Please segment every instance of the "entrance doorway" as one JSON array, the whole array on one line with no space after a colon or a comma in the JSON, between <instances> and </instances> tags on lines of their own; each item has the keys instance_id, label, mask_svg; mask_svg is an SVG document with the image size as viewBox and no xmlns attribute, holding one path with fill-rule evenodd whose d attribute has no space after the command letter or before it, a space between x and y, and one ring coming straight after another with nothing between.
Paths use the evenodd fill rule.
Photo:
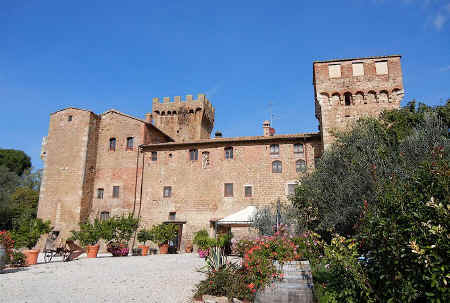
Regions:
<instances>
[{"instance_id":1,"label":"entrance doorway","mask_svg":"<svg viewBox=\"0 0 450 303\"><path fill-rule=\"evenodd\" d=\"M173 224L177 227L176 230L176 235L173 239L169 241L169 254L175 254L180 250L182 238L182 234L183 226L186 222L187 221L166 221L162 223L169 224Z\"/></svg>"}]
</instances>

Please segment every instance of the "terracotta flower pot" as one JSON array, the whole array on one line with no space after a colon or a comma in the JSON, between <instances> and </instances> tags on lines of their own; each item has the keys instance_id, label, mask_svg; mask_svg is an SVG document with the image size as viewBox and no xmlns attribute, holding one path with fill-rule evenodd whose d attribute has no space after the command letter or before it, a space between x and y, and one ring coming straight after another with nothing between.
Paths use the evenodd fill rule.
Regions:
<instances>
[{"instance_id":1,"label":"terracotta flower pot","mask_svg":"<svg viewBox=\"0 0 450 303\"><path fill-rule=\"evenodd\" d=\"M169 246L168 244L163 244L159 246L160 252L160 254L168 254L168 250Z\"/></svg>"},{"instance_id":2,"label":"terracotta flower pot","mask_svg":"<svg viewBox=\"0 0 450 303\"><path fill-rule=\"evenodd\" d=\"M86 246L87 252L87 258L96 258L99 250L99 244L95 244L97 245L90 245Z\"/></svg>"},{"instance_id":3,"label":"terracotta flower pot","mask_svg":"<svg viewBox=\"0 0 450 303\"><path fill-rule=\"evenodd\" d=\"M149 250L149 246L143 245L139 245L138 248L141 248L142 252L142 256L144 256L148 255Z\"/></svg>"},{"instance_id":4,"label":"terracotta flower pot","mask_svg":"<svg viewBox=\"0 0 450 303\"><path fill-rule=\"evenodd\" d=\"M23 251L26 257L26 264L29 265L33 265L37 264L37 261L40 250L38 249L33 249L31 250L27 250Z\"/></svg>"}]
</instances>

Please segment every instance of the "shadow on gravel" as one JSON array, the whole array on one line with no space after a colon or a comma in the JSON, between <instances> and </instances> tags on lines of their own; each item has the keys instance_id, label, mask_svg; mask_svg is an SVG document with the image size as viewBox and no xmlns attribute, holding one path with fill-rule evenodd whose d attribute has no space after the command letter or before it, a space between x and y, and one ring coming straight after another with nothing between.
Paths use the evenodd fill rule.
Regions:
<instances>
[{"instance_id":1,"label":"shadow on gravel","mask_svg":"<svg viewBox=\"0 0 450 303\"><path fill-rule=\"evenodd\" d=\"M4 274L13 273L29 270L29 268L25 267L21 267L17 268L8 268L1 270L0 269L0 274Z\"/></svg>"}]
</instances>

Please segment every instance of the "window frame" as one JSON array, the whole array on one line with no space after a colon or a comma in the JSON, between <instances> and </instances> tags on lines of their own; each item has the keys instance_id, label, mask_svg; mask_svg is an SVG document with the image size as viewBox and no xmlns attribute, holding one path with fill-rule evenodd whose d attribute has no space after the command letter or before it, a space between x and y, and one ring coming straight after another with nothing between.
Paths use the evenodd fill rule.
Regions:
<instances>
[{"instance_id":1,"label":"window frame","mask_svg":"<svg viewBox=\"0 0 450 303\"><path fill-rule=\"evenodd\" d=\"M134 137L127 137L126 142L126 150L133 150L134 148ZM131 145L130 147L130 143L131 141Z\"/></svg>"},{"instance_id":2,"label":"window frame","mask_svg":"<svg viewBox=\"0 0 450 303\"><path fill-rule=\"evenodd\" d=\"M112 198L119 198L120 196L120 186L116 185L114 185L112 191Z\"/></svg>"},{"instance_id":3,"label":"window frame","mask_svg":"<svg viewBox=\"0 0 450 303\"><path fill-rule=\"evenodd\" d=\"M171 221L175 221L176 219L176 212L169 212L168 220Z\"/></svg>"},{"instance_id":4,"label":"window frame","mask_svg":"<svg viewBox=\"0 0 450 303\"><path fill-rule=\"evenodd\" d=\"M152 151L151 154L151 161L157 161L158 155L157 156L157 151Z\"/></svg>"},{"instance_id":5,"label":"window frame","mask_svg":"<svg viewBox=\"0 0 450 303\"><path fill-rule=\"evenodd\" d=\"M190 161L198 161L198 149L190 149L189 152L189 157Z\"/></svg>"},{"instance_id":6,"label":"window frame","mask_svg":"<svg viewBox=\"0 0 450 303\"><path fill-rule=\"evenodd\" d=\"M234 158L234 148L232 147L225 147L224 150L224 155L225 159L230 160Z\"/></svg>"},{"instance_id":7,"label":"window frame","mask_svg":"<svg viewBox=\"0 0 450 303\"><path fill-rule=\"evenodd\" d=\"M71 122L73 121L73 115L69 115L68 118L69 119L66 121Z\"/></svg>"},{"instance_id":8,"label":"window frame","mask_svg":"<svg viewBox=\"0 0 450 303\"><path fill-rule=\"evenodd\" d=\"M287 183L286 193L288 196L295 195L295 189L298 184L296 183ZM291 194L290 190L290 187L292 187L293 185L293 191Z\"/></svg>"},{"instance_id":9,"label":"window frame","mask_svg":"<svg viewBox=\"0 0 450 303\"><path fill-rule=\"evenodd\" d=\"M97 199L104 199L104 188L97 188Z\"/></svg>"},{"instance_id":10,"label":"window frame","mask_svg":"<svg viewBox=\"0 0 450 303\"><path fill-rule=\"evenodd\" d=\"M305 173L307 170L307 166L306 161L302 159L297 159L295 163L296 167L296 172L299 173ZM299 169L299 163L303 163L304 167L303 169Z\"/></svg>"},{"instance_id":11,"label":"window frame","mask_svg":"<svg viewBox=\"0 0 450 303\"><path fill-rule=\"evenodd\" d=\"M274 160L276 161L272 161L272 173L282 173L282 161L278 160Z\"/></svg>"},{"instance_id":12,"label":"window frame","mask_svg":"<svg viewBox=\"0 0 450 303\"><path fill-rule=\"evenodd\" d=\"M248 198L253 197L253 186L251 185L244 185L244 197ZM250 190L248 195L247 189L251 189Z\"/></svg>"},{"instance_id":13,"label":"window frame","mask_svg":"<svg viewBox=\"0 0 450 303\"><path fill-rule=\"evenodd\" d=\"M164 186L163 189L163 198L168 198L172 197L172 186Z\"/></svg>"},{"instance_id":14,"label":"window frame","mask_svg":"<svg viewBox=\"0 0 450 303\"><path fill-rule=\"evenodd\" d=\"M233 183L224 183L224 197L234 197L234 194ZM227 188L228 186L228 190L227 192ZM230 194L230 190L231 188L231 192Z\"/></svg>"},{"instance_id":15,"label":"window frame","mask_svg":"<svg viewBox=\"0 0 450 303\"><path fill-rule=\"evenodd\" d=\"M293 144L294 154L304 154L304 144L302 143L295 143ZM299 149L295 147L298 147L299 146L301 147L301 151L297 150Z\"/></svg>"},{"instance_id":16,"label":"window frame","mask_svg":"<svg viewBox=\"0 0 450 303\"><path fill-rule=\"evenodd\" d=\"M111 137L109 140L109 151L116 151L117 144L117 140L116 137Z\"/></svg>"},{"instance_id":17,"label":"window frame","mask_svg":"<svg viewBox=\"0 0 450 303\"><path fill-rule=\"evenodd\" d=\"M273 155L279 155L280 153L280 145L278 144L270 144L270 154ZM272 151L273 148L276 151Z\"/></svg>"}]
</instances>

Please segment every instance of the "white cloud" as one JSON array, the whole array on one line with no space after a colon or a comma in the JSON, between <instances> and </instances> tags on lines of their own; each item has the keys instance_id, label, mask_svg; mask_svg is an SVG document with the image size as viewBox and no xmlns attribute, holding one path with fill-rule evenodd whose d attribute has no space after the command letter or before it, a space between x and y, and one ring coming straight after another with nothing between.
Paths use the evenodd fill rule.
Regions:
<instances>
[{"instance_id":1,"label":"white cloud","mask_svg":"<svg viewBox=\"0 0 450 303\"><path fill-rule=\"evenodd\" d=\"M445 16L440 13L438 13L438 14L433 20L433 24L437 30L441 30L444 25L445 24L447 20L447 16Z\"/></svg>"}]
</instances>

